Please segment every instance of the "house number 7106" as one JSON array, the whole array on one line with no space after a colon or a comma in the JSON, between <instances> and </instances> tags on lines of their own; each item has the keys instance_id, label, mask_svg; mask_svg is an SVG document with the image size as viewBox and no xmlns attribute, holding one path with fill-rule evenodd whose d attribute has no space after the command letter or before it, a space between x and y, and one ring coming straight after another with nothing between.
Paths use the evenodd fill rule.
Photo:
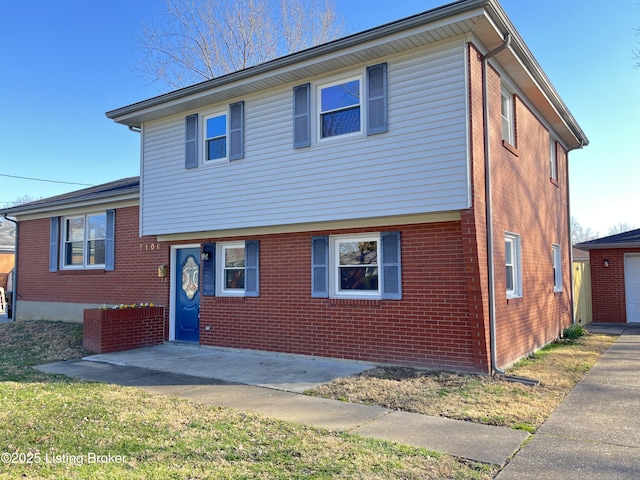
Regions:
<instances>
[{"instance_id":1,"label":"house number 7106","mask_svg":"<svg viewBox=\"0 0 640 480\"><path fill-rule=\"evenodd\" d=\"M140 244L140 251L145 251L152 250L152 251L161 249L160 248L160 244L158 243L153 243L149 244Z\"/></svg>"}]
</instances>

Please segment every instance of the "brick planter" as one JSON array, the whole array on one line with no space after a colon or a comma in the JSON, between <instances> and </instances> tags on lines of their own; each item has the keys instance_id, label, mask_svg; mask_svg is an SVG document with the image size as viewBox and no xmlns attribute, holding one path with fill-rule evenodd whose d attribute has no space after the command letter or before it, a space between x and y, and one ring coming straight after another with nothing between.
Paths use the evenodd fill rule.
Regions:
<instances>
[{"instance_id":1,"label":"brick planter","mask_svg":"<svg viewBox=\"0 0 640 480\"><path fill-rule=\"evenodd\" d=\"M160 344L164 342L164 307L144 307L142 308L110 309L90 309L84 310L83 334L83 348L98 353L105 353L132 349Z\"/></svg>"}]
</instances>

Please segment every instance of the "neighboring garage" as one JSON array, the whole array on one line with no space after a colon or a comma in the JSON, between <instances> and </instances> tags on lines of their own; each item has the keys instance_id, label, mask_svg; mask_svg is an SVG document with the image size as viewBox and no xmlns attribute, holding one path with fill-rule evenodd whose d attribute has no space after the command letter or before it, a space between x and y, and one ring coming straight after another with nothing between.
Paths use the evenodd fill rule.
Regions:
<instances>
[{"instance_id":1,"label":"neighboring garage","mask_svg":"<svg viewBox=\"0 0 640 480\"><path fill-rule=\"evenodd\" d=\"M589 251L591 273L593 322L625 323L640 322L640 229L630 231L605 237L576 245L580 249Z\"/></svg>"}]
</instances>

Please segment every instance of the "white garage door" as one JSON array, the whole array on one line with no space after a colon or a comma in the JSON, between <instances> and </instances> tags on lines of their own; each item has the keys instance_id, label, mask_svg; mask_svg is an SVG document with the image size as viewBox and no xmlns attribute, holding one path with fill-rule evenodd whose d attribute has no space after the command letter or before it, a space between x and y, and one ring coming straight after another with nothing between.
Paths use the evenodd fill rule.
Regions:
<instances>
[{"instance_id":1,"label":"white garage door","mask_svg":"<svg viewBox=\"0 0 640 480\"><path fill-rule=\"evenodd\" d=\"M640 256L625 256L625 283L627 310L627 322L640 322Z\"/></svg>"}]
</instances>

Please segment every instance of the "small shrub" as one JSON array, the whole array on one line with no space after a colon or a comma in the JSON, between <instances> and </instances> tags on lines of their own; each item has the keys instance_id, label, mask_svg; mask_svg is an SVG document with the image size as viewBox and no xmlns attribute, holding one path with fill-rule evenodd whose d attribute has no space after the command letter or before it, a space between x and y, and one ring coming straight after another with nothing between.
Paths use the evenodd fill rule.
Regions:
<instances>
[{"instance_id":1,"label":"small shrub","mask_svg":"<svg viewBox=\"0 0 640 480\"><path fill-rule=\"evenodd\" d=\"M581 337L585 335L585 330L583 326L578 324L575 324L568 327L563 330L563 338L570 340L574 340Z\"/></svg>"}]
</instances>

